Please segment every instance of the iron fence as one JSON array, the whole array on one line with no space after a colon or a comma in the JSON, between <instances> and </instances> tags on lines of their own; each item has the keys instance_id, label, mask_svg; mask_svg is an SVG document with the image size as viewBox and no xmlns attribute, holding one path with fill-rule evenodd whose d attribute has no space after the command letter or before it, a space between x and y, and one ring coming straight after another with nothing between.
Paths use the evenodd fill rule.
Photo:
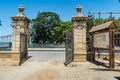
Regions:
<instances>
[{"instance_id":1,"label":"iron fence","mask_svg":"<svg viewBox=\"0 0 120 80\"><path fill-rule=\"evenodd\" d=\"M114 42L116 47L120 47L120 32L115 32L115 36L114 40L115 38Z\"/></svg>"},{"instance_id":2,"label":"iron fence","mask_svg":"<svg viewBox=\"0 0 120 80\"><path fill-rule=\"evenodd\" d=\"M12 35L6 35L4 36L0 36L0 51L9 50L11 50L12 46ZM40 44L32 43L27 46L30 48L65 48L65 43L61 44L51 43L47 44L49 43L45 44ZM115 32L115 37L114 41L115 43L115 47L120 47L120 32ZM90 47L90 46L89 45L89 47Z\"/></svg>"},{"instance_id":3,"label":"iron fence","mask_svg":"<svg viewBox=\"0 0 120 80\"><path fill-rule=\"evenodd\" d=\"M51 43L40 44L32 43L34 44L29 44L28 47L31 48L65 48L65 44L61 44Z\"/></svg>"},{"instance_id":4,"label":"iron fence","mask_svg":"<svg viewBox=\"0 0 120 80\"><path fill-rule=\"evenodd\" d=\"M12 47L12 35L7 35L3 36L0 36L0 51L10 51Z\"/></svg>"}]
</instances>

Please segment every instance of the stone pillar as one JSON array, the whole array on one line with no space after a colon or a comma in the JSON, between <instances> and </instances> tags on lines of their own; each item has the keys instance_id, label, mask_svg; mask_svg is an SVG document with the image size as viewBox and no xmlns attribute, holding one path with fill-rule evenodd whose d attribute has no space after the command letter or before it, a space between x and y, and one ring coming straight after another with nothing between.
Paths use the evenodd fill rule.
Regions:
<instances>
[{"instance_id":1,"label":"stone pillar","mask_svg":"<svg viewBox=\"0 0 120 80\"><path fill-rule=\"evenodd\" d=\"M11 58L15 58L19 60L20 60L20 58L21 54L20 56L21 48L22 47L21 44L21 38L20 40L21 36L20 38L21 34L21 33L25 35L26 35L25 44L22 44L26 46L23 47L25 47L26 55L25 54L26 58L28 53L27 52L28 38L29 23L31 21L24 15L23 10L24 12L24 7L23 6L19 6L18 11L19 9L19 13L15 16L13 16L11 17L12 21L12 31L13 29L12 34L12 53L15 53L14 57Z\"/></svg>"},{"instance_id":2,"label":"stone pillar","mask_svg":"<svg viewBox=\"0 0 120 80\"><path fill-rule=\"evenodd\" d=\"M76 7L77 13L77 15L73 17L72 18L73 33L73 44L74 48L73 51L74 57L73 61L86 61L86 23L87 17L84 17L81 13L82 7L78 6Z\"/></svg>"}]
</instances>

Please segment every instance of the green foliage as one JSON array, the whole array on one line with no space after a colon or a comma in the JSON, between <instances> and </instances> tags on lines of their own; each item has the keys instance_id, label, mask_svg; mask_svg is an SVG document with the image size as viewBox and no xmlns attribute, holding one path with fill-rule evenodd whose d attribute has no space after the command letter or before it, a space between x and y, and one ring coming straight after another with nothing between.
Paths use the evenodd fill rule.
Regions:
<instances>
[{"instance_id":1,"label":"green foliage","mask_svg":"<svg viewBox=\"0 0 120 80\"><path fill-rule=\"evenodd\" d=\"M114 19L114 21L117 27L115 30L116 32L120 32L120 18L116 19Z\"/></svg>"},{"instance_id":2,"label":"green foliage","mask_svg":"<svg viewBox=\"0 0 120 80\"><path fill-rule=\"evenodd\" d=\"M115 22L116 26L116 27L115 31L118 32L120 31L120 18L118 18L112 17L112 19L110 17L103 19L102 17L99 21L99 19L94 19L95 21L95 26L98 25L111 21L111 20Z\"/></svg>"},{"instance_id":3,"label":"green foliage","mask_svg":"<svg viewBox=\"0 0 120 80\"><path fill-rule=\"evenodd\" d=\"M70 21L65 21L67 22L62 22L57 26L54 28L54 41L57 43L61 43L65 42L66 34L66 33L71 32L72 32L72 26Z\"/></svg>"},{"instance_id":4,"label":"green foliage","mask_svg":"<svg viewBox=\"0 0 120 80\"><path fill-rule=\"evenodd\" d=\"M91 13L89 11L88 16L87 22L86 33L86 37L87 43L90 43L91 41L91 37L89 32L90 30L94 25L94 19Z\"/></svg>"},{"instance_id":5,"label":"green foliage","mask_svg":"<svg viewBox=\"0 0 120 80\"><path fill-rule=\"evenodd\" d=\"M90 29L94 26L96 26L107 22L112 21L110 20L114 21L117 27L115 31L120 31L120 18L118 18L112 17L112 18L111 20L111 17L106 18L99 18L101 19L95 18L95 19L91 16L93 15L89 16L91 15L88 16L87 25L87 31L88 33Z\"/></svg>"},{"instance_id":6,"label":"green foliage","mask_svg":"<svg viewBox=\"0 0 120 80\"><path fill-rule=\"evenodd\" d=\"M59 25L61 21L59 17L60 16L53 12L39 12L36 18L31 20L31 24L32 28L31 32L32 40L33 43L49 43L53 42L53 31L55 30L53 30L55 26Z\"/></svg>"},{"instance_id":7,"label":"green foliage","mask_svg":"<svg viewBox=\"0 0 120 80\"><path fill-rule=\"evenodd\" d=\"M70 21L62 22L61 21L59 15L55 14L57 13L51 12L39 12L36 18L31 20L30 36L32 37L32 43L63 43L65 40L65 36L67 32L72 31L71 23Z\"/></svg>"},{"instance_id":8,"label":"green foliage","mask_svg":"<svg viewBox=\"0 0 120 80\"><path fill-rule=\"evenodd\" d=\"M89 11L88 15L87 24L87 33L89 33L89 31L94 25L94 19L91 13Z\"/></svg>"},{"instance_id":9,"label":"green foliage","mask_svg":"<svg viewBox=\"0 0 120 80\"><path fill-rule=\"evenodd\" d=\"M53 12L39 12L36 18L31 20L31 26L29 32L30 30L30 35L32 38L32 43L61 43L61 44L65 42L66 34L66 33L71 32L72 32L72 28L71 21L61 21L59 15ZM94 19L92 15L89 13L88 17L86 31L87 29L87 41L88 43L91 42L91 37L89 33L90 29L94 26L96 26L102 24L106 22L111 21L111 18L110 17L106 18L102 18L100 19L96 18ZM115 31L119 32L120 30L120 18L118 18L112 17L113 22L114 21L117 26L117 27Z\"/></svg>"},{"instance_id":10,"label":"green foliage","mask_svg":"<svg viewBox=\"0 0 120 80\"><path fill-rule=\"evenodd\" d=\"M96 18L94 19L92 15L89 13L88 14L87 27L87 41L88 43L91 42L91 37L89 33L90 29L95 26L105 23L112 20L114 21L117 27L115 30L116 32L120 32L120 18L111 17L113 18L110 17L106 18L99 18L101 19Z\"/></svg>"}]
</instances>

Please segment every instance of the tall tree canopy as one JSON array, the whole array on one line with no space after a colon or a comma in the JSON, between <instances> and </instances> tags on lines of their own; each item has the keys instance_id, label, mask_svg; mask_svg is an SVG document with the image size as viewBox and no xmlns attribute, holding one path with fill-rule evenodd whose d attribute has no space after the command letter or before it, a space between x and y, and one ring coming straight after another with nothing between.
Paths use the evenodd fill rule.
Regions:
<instances>
[{"instance_id":1,"label":"tall tree canopy","mask_svg":"<svg viewBox=\"0 0 120 80\"><path fill-rule=\"evenodd\" d=\"M58 26L54 27L54 35L55 33L54 37L54 41L57 43L61 43L65 42L66 34L66 33L71 32L72 32L72 26L70 21L63 21L65 22L61 22Z\"/></svg>"},{"instance_id":2,"label":"tall tree canopy","mask_svg":"<svg viewBox=\"0 0 120 80\"><path fill-rule=\"evenodd\" d=\"M36 18L31 20L31 25L30 32L32 39L32 43L61 43L65 42L66 33L68 32L72 32L72 28L71 21L61 21L59 15L53 12L39 12ZM99 18L101 19L95 18L94 20L94 17L90 14L92 13L89 13L87 23L87 42L92 42L90 41L91 37L89 33L89 30L94 26L98 26L96 25L102 24L111 20L111 18L110 17L106 18ZM112 19L116 24L117 26L116 31L119 32L120 30L120 18L118 18L112 17Z\"/></svg>"},{"instance_id":3,"label":"tall tree canopy","mask_svg":"<svg viewBox=\"0 0 120 80\"><path fill-rule=\"evenodd\" d=\"M32 42L35 43L41 43L52 42L53 40L53 31L55 30L53 30L55 26L59 25L59 24L61 21L59 17L60 16L53 12L39 12L36 18L31 20L32 29L31 30Z\"/></svg>"},{"instance_id":4,"label":"tall tree canopy","mask_svg":"<svg viewBox=\"0 0 120 80\"><path fill-rule=\"evenodd\" d=\"M68 22L61 22L59 15L53 12L39 12L36 18L31 20L31 26L30 33L32 38L32 42L35 43L61 43L65 41L65 37L66 33L67 32L71 31L72 27L71 29L71 22L67 21Z\"/></svg>"}]
</instances>

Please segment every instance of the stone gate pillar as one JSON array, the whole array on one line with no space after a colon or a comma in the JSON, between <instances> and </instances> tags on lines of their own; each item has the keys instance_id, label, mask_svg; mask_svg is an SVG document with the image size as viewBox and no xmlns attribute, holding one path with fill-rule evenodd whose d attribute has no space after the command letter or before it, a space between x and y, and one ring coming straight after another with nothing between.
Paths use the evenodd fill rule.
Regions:
<instances>
[{"instance_id":1,"label":"stone gate pillar","mask_svg":"<svg viewBox=\"0 0 120 80\"><path fill-rule=\"evenodd\" d=\"M86 61L86 23L87 17L84 17L81 13L82 7L78 6L76 7L77 13L77 15L73 17L72 18L73 33L73 44L74 48L73 51L74 57L73 61Z\"/></svg>"},{"instance_id":2,"label":"stone gate pillar","mask_svg":"<svg viewBox=\"0 0 120 80\"><path fill-rule=\"evenodd\" d=\"M23 6L19 6L18 11L19 9L19 13L15 16L13 16L11 17L12 21L12 31L13 29L12 34L12 52L16 54L12 55L12 59L14 60L18 60L18 63L20 59L21 61L21 57L27 57L28 51L27 53L28 39L28 35L29 31L28 33L29 28L29 24L30 20L24 15L23 10L24 12L24 7Z\"/></svg>"}]
</instances>

